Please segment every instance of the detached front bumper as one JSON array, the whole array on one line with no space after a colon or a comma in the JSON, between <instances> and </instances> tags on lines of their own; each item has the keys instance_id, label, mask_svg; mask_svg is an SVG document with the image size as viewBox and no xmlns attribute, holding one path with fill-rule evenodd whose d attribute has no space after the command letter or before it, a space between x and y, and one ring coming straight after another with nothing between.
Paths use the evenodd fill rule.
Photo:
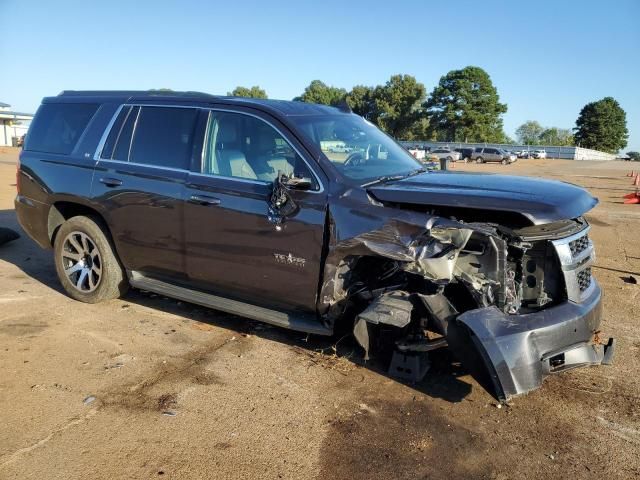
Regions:
<instances>
[{"instance_id":1,"label":"detached front bumper","mask_svg":"<svg viewBox=\"0 0 640 480\"><path fill-rule=\"evenodd\" d=\"M520 315L508 315L493 307L468 311L459 316L458 320L470 330L473 341L480 353L490 374L499 399L506 400L513 396L526 393L539 387L546 375L577 367L611 362L615 346L614 340L610 338L606 345L599 344L596 333L601 320L602 307L600 287L595 280L589 296L579 303L567 302L538 312Z\"/></svg>"}]
</instances>

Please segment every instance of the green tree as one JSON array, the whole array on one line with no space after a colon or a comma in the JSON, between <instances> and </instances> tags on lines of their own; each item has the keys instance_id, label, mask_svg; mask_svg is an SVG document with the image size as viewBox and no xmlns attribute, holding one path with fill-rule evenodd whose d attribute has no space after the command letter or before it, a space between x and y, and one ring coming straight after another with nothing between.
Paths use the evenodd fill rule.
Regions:
<instances>
[{"instance_id":1,"label":"green tree","mask_svg":"<svg viewBox=\"0 0 640 480\"><path fill-rule=\"evenodd\" d=\"M227 95L231 96L240 97L250 98L267 99L268 97L266 91L258 86L253 86L249 88L241 86L237 86L232 92L228 92Z\"/></svg>"},{"instance_id":2,"label":"green tree","mask_svg":"<svg viewBox=\"0 0 640 480\"><path fill-rule=\"evenodd\" d=\"M373 87L359 85L353 87L351 91L346 96L347 103L353 112L377 124L377 110L375 101L376 95L376 89Z\"/></svg>"},{"instance_id":3,"label":"green tree","mask_svg":"<svg viewBox=\"0 0 640 480\"><path fill-rule=\"evenodd\" d=\"M630 152L626 152L626 153L630 158L632 161L640 161L640 152L634 151L628 151Z\"/></svg>"},{"instance_id":4,"label":"green tree","mask_svg":"<svg viewBox=\"0 0 640 480\"><path fill-rule=\"evenodd\" d=\"M345 89L329 86L319 80L313 80L300 96L293 99L294 101L298 101L328 105L339 105L344 101L347 94Z\"/></svg>"},{"instance_id":5,"label":"green tree","mask_svg":"<svg viewBox=\"0 0 640 480\"><path fill-rule=\"evenodd\" d=\"M569 146L573 145L573 135L571 130L554 127L551 127L546 129L540 134L539 139L539 143L543 145L565 146Z\"/></svg>"},{"instance_id":6,"label":"green tree","mask_svg":"<svg viewBox=\"0 0 640 480\"><path fill-rule=\"evenodd\" d=\"M536 144L540 143L540 138L542 134L545 130L537 121L533 121L529 120L517 128L515 132L519 142L523 144L530 145Z\"/></svg>"},{"instance_id":7,"label":"green tree","mask_svg":"<svg viewBox=\"0 0 640 480\"><path fill-rule=\"evenodd\" d=\"M393 137L399 139L410 140L419 133L421 120L425 118L422 106L426 98L426 88L411 75L393 75L385 85L377 87L374 92L375 111L378 125Z\"/></svg>"},{"instance_id":8,"label":"green tree","mask_svg":"<svg viewBox=\"0 0 640 480\"><path fill-rule=\"evenodd\" d=\"M414 123L410 127L405 135L405 140L416 140L428 141L435 140L429 127L429 119L424 115Z\"/></svg>"},{"instance_id":9,"label":"green tree","mask_svg":"<svg viewBox=\"0 0 640 480\"><path fill-rule=\"evenodd\" d=\"M507 110L506 104L500 103L498 93L489 76L483 69L473 66L468 66L463 69L451 71L440 79L439 83L434 89L425 105L428 112L431 128L437 138L449 141L491 142L498 141L503 138L503 122L501 117Z\"/></svg>"},{"instance_id":10,"label":"green tree","mask_svg":"<svg viewBox=\"0 0 640 480\"><path fill-rule=\"evenodd\" d=\"M616 153L627 145L628 133L626 122L626 114L617 101L611 97L606 97L598 101L589 103L583 107L576 122L574 137L575 143L580 146L612 153Z\"/></svg>"}]
</instances>

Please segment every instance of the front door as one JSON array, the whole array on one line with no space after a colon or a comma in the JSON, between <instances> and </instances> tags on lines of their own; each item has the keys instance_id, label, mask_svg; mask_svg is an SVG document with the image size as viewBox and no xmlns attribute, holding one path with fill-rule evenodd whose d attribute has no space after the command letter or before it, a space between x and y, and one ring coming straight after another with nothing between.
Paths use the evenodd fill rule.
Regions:
<instances>
[{"instance_id":1,"label":"front door","mask_svg":"<svg viewBox=\"0 0 640 480\"><path fill-rule=\"evenodd\" d=\"M282 134L284 127L273 120L246 113L212 110L209 118L201 172L190 175L186 190L185 215L186 259L189 278L197 286L251 303L266 305L281 309L314 311L320 273L327 198L319 178L302 158L300 144ZM274 180L279 172L312 179L312 188L307 191L290 191L290 197L297 207L279 226L269 216L269 203Z\"/></svg>"}]
</instances>

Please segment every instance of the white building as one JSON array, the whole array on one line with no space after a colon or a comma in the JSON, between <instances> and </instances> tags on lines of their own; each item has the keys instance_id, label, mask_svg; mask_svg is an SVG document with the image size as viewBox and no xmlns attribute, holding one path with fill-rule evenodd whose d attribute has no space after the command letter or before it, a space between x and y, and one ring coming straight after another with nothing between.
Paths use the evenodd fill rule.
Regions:
<instances>
[{"instance_id":1,"label":"white building","mask_svg":"<svg viewBox=\"0 0 640 480\"><path fill-rule=\"evenodd\" d=\"M32 114L23 113L11 111L11 106L8 104L0 102L0 146L10 146L15 145L16 139L26 134L30 124L33 118Z\"/></svg>"}]
</instances>

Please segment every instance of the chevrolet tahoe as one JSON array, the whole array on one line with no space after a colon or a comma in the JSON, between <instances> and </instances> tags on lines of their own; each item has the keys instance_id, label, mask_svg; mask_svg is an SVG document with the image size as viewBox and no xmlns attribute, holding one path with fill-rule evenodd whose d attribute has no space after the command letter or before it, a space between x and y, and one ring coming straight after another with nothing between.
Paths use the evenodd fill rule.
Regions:
<instances>
[{"instance_id":1,"label":"chevrolet tahoe","mask_svg":"<svg viewBox=\"0 0 640 480\"><path fill-rule=\"evenodd\" d=\"M563 182L512 176L427 170L402 147L368 121L343 108L295 102L214 96L195 92L69 91L43 99L20 155L15 206L22 229L42 247L53 250L56 271L67 294L78 301L93 303L121 297L131 286L309 334L330 335L347 324L367 359L391 347L390 373L409 380L421 380L428 366L428 351L448 347L471 369L480 365L497 398L504 400L539 387L545 376L574 367L611 362L615 342L600 339L601 290L591 271L595 255L585 215L598 201L583 189ZM350 145L348 150L322 148L328 144Z\"/></svg>"}]
</instances>

